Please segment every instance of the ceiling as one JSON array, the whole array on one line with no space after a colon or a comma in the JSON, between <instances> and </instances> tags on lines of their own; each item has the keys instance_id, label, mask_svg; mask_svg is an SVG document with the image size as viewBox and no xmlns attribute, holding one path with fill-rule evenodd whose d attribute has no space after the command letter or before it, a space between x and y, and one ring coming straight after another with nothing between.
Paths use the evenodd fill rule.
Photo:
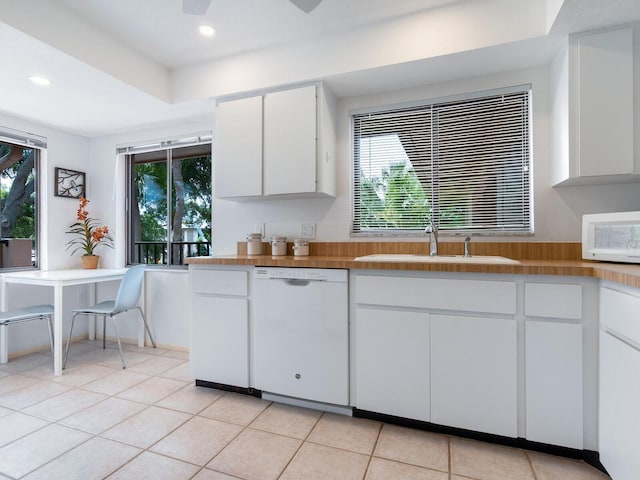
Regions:
<instances>
[{"instance_id":1,"label":"ceiling","mask_svg":"<svg viewBox=\"0 0 640 480\"><path fill-rule=\"evenodd\" d=\"M182 14L182 0L22 0L5 2L0 13L0 46L5 67L0 78L0 113L89 137L169 124L186 119L212 118L213 97L289 83L325 79L338 96L352 96L549 63L562 37L569 33L640 20L640 2L634 0L324 0L308 15L286 0L213 0L205 16ZM33 86L26 78L35 73L48 77L54 82L47 88ZM197 33L197 27L204 22L216 27L216 36L207 39ZM261 66L256 74L247 65Z\"/></svg>"},{"instance_id":2,"label":"ceiling","mask_svg":"<svg viewBox=\"0 0 640 480\"><path fill-rule=\"evenodd\" d=\"M334 32L449 4L459 3L463 0L325 0L308 15L286 0L213 0L205 16L183 15L181 0L64 0L60 1L71 8L91 22L168 68L174 68L290 42L305 40ZM217 32L214 39L200 38L195 30L203 23L213 25Z\"/></svg>"}]
</instances>

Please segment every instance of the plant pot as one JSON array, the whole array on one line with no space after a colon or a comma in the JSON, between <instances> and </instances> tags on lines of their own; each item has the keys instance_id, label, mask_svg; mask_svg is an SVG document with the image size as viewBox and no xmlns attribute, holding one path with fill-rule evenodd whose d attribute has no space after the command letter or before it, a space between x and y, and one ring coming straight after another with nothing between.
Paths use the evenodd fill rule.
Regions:
<instances>
[{"instance_id":1,"label":"plant pot","mask_svg":"<svg viewBox=\"0 0 640 480\"><path fill-rule=\"evenodd\" d=\"M96 255L85 255L80 258L82 258L83 266L84 269L97 269L100 256Z\"/></svg>"}]
</instances>

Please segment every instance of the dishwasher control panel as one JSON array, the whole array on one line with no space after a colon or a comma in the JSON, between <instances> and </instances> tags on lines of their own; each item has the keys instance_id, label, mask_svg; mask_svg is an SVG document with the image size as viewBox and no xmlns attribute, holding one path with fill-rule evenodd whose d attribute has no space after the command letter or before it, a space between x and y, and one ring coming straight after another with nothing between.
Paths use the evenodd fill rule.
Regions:
<instances>
[{"instance_id":1,"label":"dishwasher control panel","mask_svg":"<svg viewBox=\"0 0 640 480\"><path fill-rule=\"evenodd\" d=\"M255 267L253 276L257 279L292 279L316 281L346 282L348 278L348 271L344 269L326 269L304 268L290 268L268 267Z\"/></svg>"}]
</instances>

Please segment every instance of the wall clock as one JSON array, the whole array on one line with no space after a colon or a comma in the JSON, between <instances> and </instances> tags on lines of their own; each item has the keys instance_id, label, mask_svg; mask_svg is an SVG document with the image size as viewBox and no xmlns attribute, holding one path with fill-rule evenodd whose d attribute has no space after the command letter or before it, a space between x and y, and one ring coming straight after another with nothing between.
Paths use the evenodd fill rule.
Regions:
<instances>
[{"instance_id":1,"label":"wall clock","mask_svg":"<svg viewBox=\"0 0 640 480\"><path fill-rule=\"evenodd\" d=\"M85 184L86 176L85 172L66 169L55 167L55 196L74 198L86 197L86 191Z\"/></svg>"}]
</instances>

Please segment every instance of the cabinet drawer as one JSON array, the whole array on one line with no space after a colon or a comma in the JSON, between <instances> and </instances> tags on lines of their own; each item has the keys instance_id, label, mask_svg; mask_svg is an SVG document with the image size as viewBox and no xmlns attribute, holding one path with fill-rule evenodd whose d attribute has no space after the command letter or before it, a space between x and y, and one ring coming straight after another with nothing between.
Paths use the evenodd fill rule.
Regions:
<instances>
[{"instance_id":1,"label":"cabinet drawer","mask_svg":"<svg viewBox=\"0 0 640 480\"><path fill-rule=\"evenodd\" d=\"M600 320L602 326L626 337L640 345L640 298L632 295L602 287L600 298Z\"/></svg>"},{"instance_id":2,"label":"cabinet drawer","mask_svg":"<svg viewBox=\"0 0 640 480\"><path fill-rule=\"evenodd\" d=\"M226 270L200 269L191 269L191 291L195 294L212 294L242 296L248 296L248 271Z\"/></svg>"},{"instance_id":3,"label":"cabinet drawer","mask_svg":"<svg viewBox=\"0 0 640 480\"><path fill-rule=\"evenodd\" d=\"M408 307L508 314L514 314L516 310L516 287L514 282L498 281L445 279L359 275L356 282L356 302L360 304L382 305Z\"/></svg>"},{"instance_id":4,"label":"cabinet drawer","mask_svg":"<svg viewBox=\"0 0 640 480\"><path fill-rule=\"evenodd\" d=\"M525 315L530 316L567 319L582 319L582 286L575 284L557 284L535 283L525 283Z\"/></svg>"}]
</instances>

